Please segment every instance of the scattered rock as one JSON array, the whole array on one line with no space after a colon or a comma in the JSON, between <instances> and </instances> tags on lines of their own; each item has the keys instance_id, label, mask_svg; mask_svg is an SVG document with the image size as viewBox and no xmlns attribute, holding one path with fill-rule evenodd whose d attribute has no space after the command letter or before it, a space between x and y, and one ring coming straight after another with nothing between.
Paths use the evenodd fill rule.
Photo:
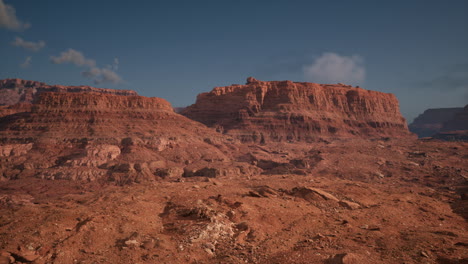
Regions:
<instances>
[{"instance_id":1,"label":"scattered rock","mask_svg":"<svg viewBox=\"0 0 468 264\"><path fill-rule=\"evenodd\" d=\"M5 251L0 251L0 264L10 264L15 263L15 258L9 252Z\"/></svg>"},{"instance_id":2,"label":"scattered rock","mask_svg":"<svg viewBox=\"0 0 468 264\"><path fill-rule=\"evenodd\" d=\"M136 240L128 240L124 242L126 246L134 248L139 246L141 244Z\"/></svg>"},{"instance_id":3,"label":"scattered rock","mask_svg":"<svg viewBox=\"0 0 468 264\"><path fill-rule=\"evenodd\" d=\"M344 207L348 209L353 210L361 208L362 207L358 204L357 203L344 200L340 200L342 201L339 201L339 204Z\"/></svg>"},{"instance_id":4,"label":"scattered rock","mask_svg":"<svg viewBox=\"0 0 468 264\"><path fill-rule=\"evenodd\" d=\"M412 152L408 152L409 156L412 157L427 157L427 153L422 151L414 151Z\"/></svg>"},{"instance_id":5,"label":"scattered rock","mask_svg":"<svg viewBox=\"0 0 468 264\"><path fill-rule=\"evenodd\" d=\"M200 169L188 168L184 168L183 178L184 177L199 177L216 178L216 177L221 175L221 173L219 169L217 168L213 168L205 167Z\"/></svg>"},{"instance_id":6,"label":"scattered rock","mask_svg":"<svg viewBox=\"0 0 468 264\"><path fill-rule=\"evenodd\" d=\"M211 243L203 243L202 246L205 251L206 252L210 255L214 255L215 253L215 246Z\"/></svg>"},{"instance_id":7,"label":"scattered rock","mask_svg":"<svg viewBox=\"0 0 468 264\"><path fill-rule=\"evenodd\" d=\"M372 264L375 262L370 261L368 258L358 254L352 253L345 253L343 254L338 254L330 258L326 263L329 264Z\"/></svg>"},{"instance_id":8,"label":"scattered rock","mask_svg":"<svg viewBox=\"0 0 468 264\"><path fill-rule=\"evenodd\" d=\"M253 197L259 198L264 197L258 193L259 192L253 191L249 191L248 195L252 197Z\"/></svg>"},{"instance_id":9,"label":"scattered rock","mask_svg":"<svg viewBox=\"0 0 468 264\"><path fill-rule=\"evenodd\" d=\"M373 231L379 231L380 229L380 227L373 225L363 225L359 227L362 229Z\"/></svg>"},{"instance_id":10,"label":"scattered rock","mask_svg":"<svg viewBox=\"0 0 468 264\"><path fill-rule=\"evenodd\" d=\"M379 178L382 178L380 179L385 178L385 175L380 172L374 172L373 174Z\"/></svg>"},{"instance_id":11,"label":"scattered rock","mask_svg":"<svg viewBox=\"0 0 468 264\"><path fill-rule=\"evenodd\" d=\"M292 191L293 194L296 195L306 195L309 193L313 193L317 194L321 197L326 200L329 200L339 202L339 199L337 198L333 195L327 192L317 188L307 187L295 187Z\"/></svg>"},{"instance_id":12,"label":"scattered rock","mask_svg":"<svg viewBox=\"0 0 468 264\"><path fill-rule=\"evenodd\" d=\"M278 196L278 192L268 186L257 186L259 187L254 187L254 191L249 191L249 196L256 197L276 197Z\"/></svg>"},{"instance_id":13,"label":"scattered rock","mask_svg":"<svg viewBox=\"0 0 468 264\"><path fill-rule=\"evenodd\" d=\"M27 261L32 262L39 258L40 256L36 251L32 251L27 249L21 249L20 253L18 254L19 258L19 259L23 259Z\"/></svg>"}]
</instances>

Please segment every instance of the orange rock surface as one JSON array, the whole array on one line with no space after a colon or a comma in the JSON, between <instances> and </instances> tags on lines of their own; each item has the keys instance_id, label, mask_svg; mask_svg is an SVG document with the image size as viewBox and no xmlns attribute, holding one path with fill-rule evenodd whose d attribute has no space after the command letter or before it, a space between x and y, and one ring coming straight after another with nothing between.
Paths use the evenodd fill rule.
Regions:
<instances>
[{"instance_id":1,"label":"orange rock surface","mask_svg":"<svg viewBox=\"0 0 468 264\"><path fill-rule=\"evenodd\" d=\"M261 82L249 77L248 85L219 88L200 97L206 108L189 107L189 112L203 114L208 124L228 133L222 133L174 112L170 104L164 99L102 91L96 88L89 90L62 89L58 92L35 93L32 101L2 106L0 118L0 263L176 263L238 264L305 263L387 263L468 263L466 221L468 217L468 142L447 142L433 139L415 140L406 129L394 96L341 85L332 86L286 82ZM244 144L230 135L249 142ZM319 137L326 139L308 143Z\"/></svg>"},{"instance_id":2,"label":"orange rock surface","mask_svg":"<svg viewBox=\"0 0 468 264\"><path fill-rule=\"evenodd\" d=\"M412 135L407 128L406 122L399 112L398 101L394 95L362 89L341 84L332 85L286 81L279 81L263 82L250 77L245 85L235 85L215 88L210 92L198 95L196 103L183 110L181 114L247 142L282 141L314 141L319 138L352 137L407 137Z\"/></svg>"},{"instance_id":3,"label":"orange rock surface","mask_svg":"<svg viewBox=\"0 0 468 264\"><path fill-rule=\"evenodd\" d=\"M92 92L69 93L65 92L47 92L39 95L35 103L27 107L19 104L9 107L18 111L0 118L0 152L3 156L2 164L3 178L12 179L34 175L39 178L88 180L109 179L119 182L149 180L161 177L182 176L185 169L201 176L205 173L217 174L231 171L239 173L240 168L232 163L231 152L238 148L233 140L181 115L176 114L166 100L159 98L148 98L144 96L107 94ZM249 168L243 171L249 174ZM244 167L251 166L245 163Z\"/></svg>"},{"instance_id":4,"label":"orange rock surface","mask_svg":"<svg viewBox=\"0 0 468 264\"><path fill-rule=\"evenodd\" d=\"M71 93L76 92L95 92L108 94L127 95L138 95L135 91L127 90L121 90L97 88L86 86L75 86L53 85L49 85L41 82L18 79L5 79L0 81L0 105L11 105L19 103L30 103L36 99L42 92L69 92Z\"/></svg>"}]
</instances>

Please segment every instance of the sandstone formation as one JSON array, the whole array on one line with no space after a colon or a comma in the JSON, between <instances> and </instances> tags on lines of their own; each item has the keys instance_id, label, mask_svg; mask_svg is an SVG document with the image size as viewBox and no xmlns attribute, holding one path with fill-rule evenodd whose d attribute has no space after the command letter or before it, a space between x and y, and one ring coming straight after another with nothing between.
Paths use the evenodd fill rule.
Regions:
<instances>
[{"instance_id":1,"label":"sandstone formation","mask_svg":"<svg viewBox=\"0 0 468 264\"><path fill-rule=\"evenodd\" d=\"M259 263L363 263L468 263L467 253L468 235L465 228L468 213L468 142L449 142L438 140L414 140L407 131L393 96L340 85L333 86L286 82L261 82L249 77L248 84L219 94L202 95L204 104L218 111L207 112L206 120L226 135L175 112L168 101L112 91L105 93L98 89L71 92L67 87L57 92L41 92L33 100L0 107L0 263ZM226 113L238 108L238 120L229 120ZM463 124L467 115L458 115L453 124ZM326 138L313 143L303 143L321 136ZM243 145L230 134L250 142ZM227 130L229 124L236 129ZM251 144L255 140L264 144ZM194 113L194 105L188 109Z\"/></svg>"},{"instance_id":2,"label":"sandstone formation","mask_svg":"<svg viewBox=\"0 0 468 264\"><path fill-rule=\"evenodd\" d=\"M119 95L115 93L87 92L42 92L32 105L18 104L10 107L13 112L0 118L0 178L11 179L32 176L48 179L57 179L94 180L104 179L121 183L184 175L184 167L195 172L196 176L209 176L204 174L219 176L230 172L240 176L241 172L248 174L251 166L245 163L239 164L232 161L230 152L237 148L233 140L181 115L175 114L169 102L159 98L150 98L134 95Z\"/></svg>"},{"instance_id":3,"label":"sandstone formation","mask_svg":"<svg viewBox=\"0 0 468 264\"><path fill-rule=\"evenodd\" d=\"M74 86L52 85L48 85L41 82L18 79L5 79L0 81L0 106L5 105L11 105L19 103L32 103L42 92L95 92L108 94L125 95L137 95L136 91L124 90L120 90L97 88L86 86Z\"/></svg>"},{"instance_id":4,"label":"sandstone formation","mask_svg":"<svg viewBox=\"0 0 468 264\"><path fill-rule=\"evenodd\" d=\"M398 101L394 95L380 92L366 90L342 84L321 84L286 81L276 81L266 82L250 77L245 85L235 85L215 88L210 92L198 95L196 103L183 110L181 114L214 128L223 133L235 136L245 142L256 142L275 141L279 142L292 141L315 141L319 138L380 137L407 137L412 135L407 128L406 122L399 112Z\"/></svg>"},{"instance_id":5,"label":"sandstone formation","mask_svg":"<svg viewBox=\"0 0 468 264\"><path fill-rule=\"evenodd\" d=\"M414 120L409 126L409 130L414 133L418 135L418 137L430 137L436 134L443 129L444 123L452 119L455 115L463 110L463 108L459 107L457 108L445 108L427 109Z\"/></svg>"}]
</instances>

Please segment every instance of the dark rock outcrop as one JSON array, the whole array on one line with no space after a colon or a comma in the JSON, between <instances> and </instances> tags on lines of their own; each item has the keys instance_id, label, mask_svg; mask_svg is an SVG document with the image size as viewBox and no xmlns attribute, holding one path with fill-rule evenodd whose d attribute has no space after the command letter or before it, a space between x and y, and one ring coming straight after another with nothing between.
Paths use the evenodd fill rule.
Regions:
<instances>
[{"instance_id":1,"label":"dark rock outcrop","mask_svg":"<svg viewBox=\"0 0 468 264\"><path fill-rule=\"evenodd\" d=\"M433 136L438 139L449 140L453 140L468 141L468 104L463 109L454 115L451 119L444 123L439 133Z\"/></svg>"},{"instance_id":2,"label":"dark rock outcrop","mask_svg":"<svg viewBox=\"0 0 468 264\"><path fill-rule=\"evenodd\" d=\"M409 130L414 133L418 135L418 137L429 137L433 136L442 130L444 123L452 119L455 115L464 109L460 107L458 108L447 108L427 109L414 120L409 126Z\"/></svg>"}]
</instances>

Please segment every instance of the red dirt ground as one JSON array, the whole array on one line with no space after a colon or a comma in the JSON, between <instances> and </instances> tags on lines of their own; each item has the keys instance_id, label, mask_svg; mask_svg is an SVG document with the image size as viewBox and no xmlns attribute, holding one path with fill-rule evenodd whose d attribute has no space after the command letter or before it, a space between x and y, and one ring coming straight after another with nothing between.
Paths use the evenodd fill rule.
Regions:
<instances>
[{"instance_id":1,"label":"red dirt ground","mask_svg":"<svg viewBox=\"0 0 468 264\"><path fill-rule=\"evenodd\" d=\"M170 179L120 186L102 182L87 183L63 180L46 180L27 178L0 182L0 263L348 263L468 263L468 235L466 231L468 214L468 143L432 141L400 140L375 141L354 139L307 144L281 144L261 147L269 152L255 154L292 158L314 156L316 161L306 175L288 174L265 174L253 176L228 175L216 178L195 177ZM253 154L257 147L251 146Z\"/></svg>"}]
</instances>

